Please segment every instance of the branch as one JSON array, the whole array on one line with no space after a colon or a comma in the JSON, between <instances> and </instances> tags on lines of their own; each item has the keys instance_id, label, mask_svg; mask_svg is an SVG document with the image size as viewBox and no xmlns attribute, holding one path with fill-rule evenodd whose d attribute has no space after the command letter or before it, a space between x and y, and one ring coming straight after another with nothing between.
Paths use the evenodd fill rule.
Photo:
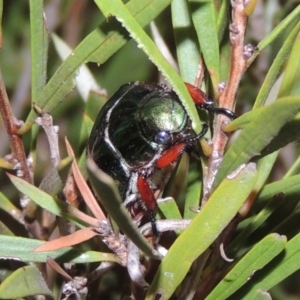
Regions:
<instances>
[{"instance_id":1,"label":"branch","mask_svg":"<svg viewBox=\"0 0 300 300\"><path fill-rule=\"evenodd\" d=\"M16 133L22 127L22 122L16 119L12 112L9 100L6 91L2 75L1 68L0 70L0 110L9 139L13 159L15 159L20 167L21 172L19 172L20 177L30 183L32 183L32 178L30 174L29 168L27 164L25 152L22 137Z\"/></svg>"},{"instance_id":2,"label":"branch","mask_svg":"<svg viewBox=\"0 0 300 300\"><path fill-rule=\"evenodd\" d=\"M220 93L219 103L219 107L231 109L234 107L236 93L242 76L247 67L247 60L252 53L251 48L254 52L254 47L244 46L244 41L248 16L245 11L247 5L250 0L232 0L232 22L230 25L231 58L231 66L228 81L223 92ZM222 127L228 120L226 116L218 115L214 134L212 142L212 154L209 160L208 167L208 171L204 187L204 198L202 202L202 206L204 205L209 197L215 176L223 157L225 147L229 137L223 132Z\"/></svg>"}]
</instances>

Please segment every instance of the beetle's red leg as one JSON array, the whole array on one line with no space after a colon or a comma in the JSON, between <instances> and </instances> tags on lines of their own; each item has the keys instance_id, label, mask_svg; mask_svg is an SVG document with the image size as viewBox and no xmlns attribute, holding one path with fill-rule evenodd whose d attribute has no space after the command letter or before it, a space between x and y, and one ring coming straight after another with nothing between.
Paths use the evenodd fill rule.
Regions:
<instances>
[{"instance_id":1,"label":"beetle's red leg","mask_svg":"<svg viewBox=\"0 0 300 300\"><path fill-rule=\"evenodd\" d=\"M179 143L174 145L163 154L162 155L156 162L155 166L159 169L165 168L166 167L177 160L179 156L183 153L188 143L196 141L202 138L206 133L208 129L208 128L207 124L202 124L203 127L201 132L197 135L193 136L189 136L187 137L185 142Z\"/></svg>"},{"instance_id":2,"label":"beetle's red leg","mask_svg":"<svg viewBox=\"0 0 300 300\"><path fill-rule=\"evenodd\" d=\"M180 143L173 146L168 150L157 160L156 165L157 168L161 169L166 167L172 163L177 160L177 159L183 152L185 148L186 144L187 143Z\"/></svg>"},{"instance_id":3,"label":"beetle's red leg","mask_svg":"<svg viewBox=\"0 0 300 300\"><path fill-rule=\"evenodd\" d=\"M185 83L186 86L195 104L201 108L203 108L214 113L215 114L222 114L226 116L231 119L235 119L237 117L234 113L234 112L228 109L224 108L215 108L214 105L214 101L210 100L205 93L198 88L189 83Z\"/></svg>"},{"instance_id":4,"label":"beetle's red leg","mask_svg":"<svg viewBox=\"0 0 300 300\"><path fill-rule=\"evenodd\" d=\"M151 189L147 181L144 177L140 176L138 176L137 184L139 192L149 215L150 216L150 220L152 227L153 234L158 237L158 232L156 226L156 221L154 213L157 207L157 203L152 190Z\"/></svg>"},{"instance_id":5,"label":"beetle's red leg","mask_svg":"<svg viewBox=\"0 0 300 300\"><path fill-rule=\"evenodd\" d=\"M138 182L137 180L138 189L141 195L145 205L148 210L152 210L154 211L156 209L157 205L154 195L146 179L142 176L138 176Z\"/></svg>"},{"instance_id":6,"label":"beetle's red leg","mask_svg":"<svg viewBox=\"0 0 300 300\"><path fill-rule=\"evenodd\" d=\"M185 83L186 86L195 104L201 107L201 108L205 108L204 106L208 103L212 102L213 105L213 102L208 100L208 98L206 94L201 90L195 86L191 84L187 83Z\"/></svg>"}]
</instances>

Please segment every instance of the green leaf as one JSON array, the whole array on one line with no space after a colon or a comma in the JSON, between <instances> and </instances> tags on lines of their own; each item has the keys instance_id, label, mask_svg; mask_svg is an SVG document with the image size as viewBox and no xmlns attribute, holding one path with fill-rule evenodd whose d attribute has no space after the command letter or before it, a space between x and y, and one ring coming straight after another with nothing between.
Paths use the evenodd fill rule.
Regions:
<instances>
[{"instance_id":1,"label":"green leaf","mask_svg":"<svg viewBox=\"0 0 300 300\"><path fill-rule=\"evenodd\" d=\"M19 222L21 223L23 219L22 212L22 211L15 206L1 191L0 194L0 209L4 211L10 215Z\"/></svg>"},{"instance_id":2,"label":"green leaf","mask_svg":"<svg viewBox=\"0 0 300 300\"><path fill-rule=\"evenodd\" d=\"M294 161L292 165L286 173L283 178L284 179L289 177L300 173L300 156L298 156L298 158Z\"/></svg>"},{"instance_id":3,"label":"green leaf","mask_svg":"<svg viewBox=\"0 0 300 300\"><path fill-rule=\"evenodd\" d=\"M0 222L0 234L11 236L14 236L14 234L1 220ZM11 227L11 224L8 225Z\"/></svg>"},{"instance_id":4,"label":"green leaf","mask_svg":"<svg viewBox=\"0 0 300 300\"><path fill-rule=\"evenodd\" d=\"M284 195L282 192L281 194L273 195L275 196L271 198L263 209L251 219L251 221L235 238L228 248L226 252L230 255L236 248L240 248L250 235L251 234L264 223L269 216L283 203L284 199Z\"/></svg>"},{"instance_id":5,"label":"green leaf","mask_svg":"<svg viewBox=\"0 0 300 300\"><path fill-rule=\"evenodd\" d=\"M78 209L67 204L59 200L54 198L40 189L34 186L22 179L13 175L9 175L12 182L21 193L29 197L30 199L43 208L57 216L73 221L77 226L81 228L86 226L86 223L73 216L70 212L74 210L78 211ZM93 223L94 218L91 218Z\"/></svg>"},{"instance_id":6,"label":"green leaf","mask_svg":"<svg viewBox=\"0 0 300 300\"><path fill-rule=\"evenodd\" d=\"M260 291L267 291L280 282L296 271L300 268L300 233L291 240L286 244L285 251L280 255L273 260L266 266L255 275L241 290L234 294L232 299L255 300L256 298L256 294Z\"/></svg>"},{"instance_id":7,"label":"green leaf","mask_svg":"<svg viewBox=\"0 0 300 300\"><path fill-rule=\"evenodd\" d=\"M128 212L122 203L121 197L113 179L97 167L94 161L90 159L87 160L87 165L89 173L89 178L101 202L111 217L116 223L119 227L132 241L134 243L147 255L155 259L159 259L160 257L158 254L141 233L139 232L137 227L132 220Z\"/></svg>"},{"instance_id":8,"label":"green leaf","mask_svg":"<svg viewBox=\"0 0 300 300\"><path fill-rule=\"evenodd\" d=\"M279 97L291 95L299 95L300 93L299 85L300 75L300 63L299 59L300 45L300 34L298 33L294 42L293 46L287 65L285 69L284 74L279 93ZM296 26L299 32L300 25L300 21L297 27Z\"/></svg>"},{"instance_id":9,"label":"green leaf","mask_svg":"<svg viewBox=\"0 0 300 300\"><path fill-rule=\"evenodd\" d=\"M198 39L200 44L200 48L204 59L205 65L211 78L213 85L215 93L217 93L220 76L219 77L220 67L219 46L218 35L217 20L216 16L215 5L213 1L194 0L190 0L189 2L193 23L197 33Z\"/></svg>"},{"instance_id":10,"label":"green leaf","mask_svg":"<svg viewBox=\"0 0 300 300\"><path fill-rule=\"evenodd\" d=\"M239 129L243 129L259 115L263 110L263 108L257 108L259 109L252 110L245 113L240 116L223 127L225 132L230 132L235 131Z\"/></svg>"},{"instance_id":11,"label":"green leaf","mask_svg":"<svg viewBox=\"0 0 300 300\"><path fill-rule=\"evenodd\" d=\"M176 45L177 57L178 62L180 71L180 75L183 81L194 84L197 75L199 60L200 62L200 52L197 37L192 21L190 14L188 3L186 0L173 0L171 5L172 15L172 21L175 40Z\"/></svg>"},{"instance_id":12,"label":"green leaf","mask_svg":"<svg viewBox=\"0 0 300 300\"><path fill-rule=\"evenodd\" d=\"M282 222L281 220L277 220L281 223L275 223L275 225L272 229L272 231L277 232L279 232L285 234L289 239L294 237L295 235L299 233L300 227L299 221L300 215L300 211L299 209L295 209L291 214L287 216L285 214L282 218Z\"/></svg>"},{"instance_id":13,"label":"green leaf","mask_svg":"<svg viewBox=\"0 0 300 300\"><path fill-rule=\"evenodd\" d=\"M258 94L255 101L253 108L254 109L264 105L267 98L279 73L280 69L284 63L291 50L295 40L295 38L298 33L300 29L300 22L298 22L297 26L294 28L288 37L285 41L270 67L262 85ZM290 94L287 90L287 93L282 96L286 96L290 95Z\"/></svg>"},{"instance_id":14,"label":"green leaf","mask_svg":"<svg viewBox=\"0 0 300 300\"><path fill-rule=\"evenodd\" d=\"M259 160L257 164L258 176L256 184L255 189L257 193L264 187L266 182L268 179L276 161L279 153L279 151L276 151L271 154L267 155L260 159Z\"/></svg>"},{"instance_id":15,"label":"green leaf","mask_svg":"<svg viewBox=\"0 0 300 300\"><path fill-rule=\"evenodd\" d=\"M258 47L260 51L262 50L269 45L284 32L289 25L293 22L299 18L300 10L300 5L299 5L283 20L262 40L260 42L258 45Z\"/></svg>"},{"instance_id":16,"label":"green leaf","mask_svg":"<svg viewBox=\"0 0 300 300\"><path fill-rule=\"evenodd\" d=\"M142 28L122 2L121 0L94 0L106 17L113 16L126 28L138 45L148 56L151 61L157 66L159 70L168 80L180 98L183 105L192 121L192 126L196 133L200 133L202 128L195 105L182 80L176 72L164 57L154 43Z\"/></svg>"},{"instance_id":17,"label":"green leaf","mask_svg":"<svg viewBox=\"0 0 300 300\"><path fill-rule=\"evenodd\" d=\"M200 161L192 156L190 158L189 169L188 178L187 189L184 206L184 219L193 219L196 215L192 208L198 208L200 203L200 199L202 187L202 170Z\"/></svg>"},{"instance_id":18,"label":"green leaf","mask_svg":"<svg viewBox=\"0 0 300 300\"><path fill-rule=\"evenodd\" d=\"M1 259L8 259L25 262L37 262L46 263L48 255L55 260L62 263L84 263L104 261L108 261L113 262L120 263L120 259L114 254L108 253L103 253L95 251L81 251L74 248L69 247L65 247L61 249L53 251L39 252L34 252L33 250L42 245L44 241L33 239L0 235L0 255Z\"/></svg>"},{"instance_id":19,"label":"green leaf","mask_svg":"<svg viewBox=\"0 0 300 300\"><path fill-rule=\"evenodd\" d=\"M188 272L194 260L208 248L228 224L235 215L251 191L256 181L256 171L253 164L249 164L231 176L225 179L221 184L214 192L207 203L202 210L192 221L188 228L181 234L170 248L168 253L162 262L148 291L146 299L152 299L153 295L158 292L164 295L164 299L168 299L182 281Z\"/></svg>"},{"instance_id":20,"label":"green leaf","mask_svg":"<svg viewBox=\"0 0 300 300\"><path fill-rule=\"evenodd\" d=\"M79 93L84 101L87 101L90 93L92 91L97 92L101 92L101 89L94 77L89 69L86 64L82 64L79 69L76 78L76 86L78 90ZM57 52L62 60L64 60L72 53L72 49L60 38L56 35L52 33L52 39Z\"/></svg>"},{"instance_id":21,"label":"green leaf","mask_svg":"<svg viewBox=\"0 0 300 300\"><path fill-rule=\"evenodd\" d=\"M258 157L258 158L263 157L280 149L292 142L300 140L300 115L298 114L294 120L290 121L282 127L278 133L274 138L261 152L261 153Z\"/></svg>"},{"instance_id":22,"label":"green leaf","mask_svg":"<svg viewBox=\"0 0 300 300\"><path fill-rule=\"evenodd\" d=\"M41 98L41 94L44 87L46 83L47 69L48 47L48 33L45 25L43 5L44 6L43 1L35 0L30 0L30 19L31 41L31 76L32 80L31 89L31 100L39 105Z\"/></svg>"},{"instance_id":23,"label":"green leaf","mask_svg":"<svg viewBox=\"0 0 300 300\"><path fill-rule=\"evenodd\" d=\"M218 37L219 43L221 42L225 32L226 32L226 29L228 26L230 18L230 3L227 1L221 1L221 4L218 16L217 25L218 33Z\"/></svg>"},{"instance_id":24,"label":"green leaf","mask_svg":"<svg viewBox=\"0 0 300 300\"><path fill-rule=\"evenodd\" d=\"M259 109L259 113L252 120L243 130L231 147L229 148L224 157L214 182L214 188L218 185L225 176L234 170L240 165L249 161L252 157L260 155L261 152L279 132L282 127L289 121L293 119L300 109L300 97L293 96L295 97L286 97L279 99L274 103L268 106ZM278 146L277 150L281 146Z\"/></svg>"},{"instance_id":25,"label":"green leaf","mask_svg":"<svg viewBox=\"0 0 300 300\"><path fill-rule=\"evenodd\" d=\"M280 192L284 193L285 197L294 197L298 198L300 195L300 186L299 184L300 180L300 176L299 174L271 183L266 185L262 190L259 195L257 199L257 204L255 208L256 210L259 209L266 204L269 200L271 198L276 194L280 193Z\"/></svg>"},{"instance_id":26,"label":"green leaf","mask_svg":"<svg viewBox=\"0 0 300 300\"><path fill-rule=\"evenodd\" d=\"M166 198L160 200L162 201L158 201L158 204L159 208L166 218L167 219L182 219L182 217L178 207L174 199L170 197Z\"/></svg>"},{"instance_id":27,"label":"green leaf","mask_svg":"<svg viewBox=\"0 0 300 300\"><path fill-rule=\"evenodd\" d=\"M259 290L255 292L254 299L257 300L268 300L272 299L270 293L266 292L268 291Z\"/></svg>"},{"instance_id":28,"label":"green leaf","mask_svg":"<svg viewBox=\"0 0 300 300\"><path fill-rule=\"evenodd\" d=\"M81 64L90 61L99 63L103 63L108 60L111 56L127 43L129 39L125 29L121 27L119 23L113 19L108 20L110 21L105 21L96 29L87 36L74 50L62 64L51 78L43 90L39 100L38 105L45 112L51 112L71 91L74 87L76 73ZM136 19L136 20L143 28L164 9L170 4L171 0L166 1L158 0L132 0L125 5ZM32 109L26 121L19 133L23 133L30 129L37 115Z\"/></svg>"},{"instance_id":29,"label":"green leaf","mask_svg":"<svg viewBox=\"0 0 300 300\"><path fill-rule=\"evenodd\" d=\"M209 300L219 300L226 299L236 291L242 286L249 280L250 280L254 272L261 269L283 250L286 244L287 240L285 236L281 236L277 234L270 234L253 247L244 257L240 259L232 269L222 280L209 295L209 296L204 299Z\"/></svg>"},{"instance_id":30,"label":"green leaf","mask_svg":"<svg viewBox=\"0 0 300 300\"><path fill-rule=\"evenodd\" d=\"M26 266L20 268L15 271L1 283L0 288L0 299L12 299L21 298L29 296L40 295L45 295L53 297L52 293L46 283L40 271L34 266Z\"/></svg>"}]
</instances>

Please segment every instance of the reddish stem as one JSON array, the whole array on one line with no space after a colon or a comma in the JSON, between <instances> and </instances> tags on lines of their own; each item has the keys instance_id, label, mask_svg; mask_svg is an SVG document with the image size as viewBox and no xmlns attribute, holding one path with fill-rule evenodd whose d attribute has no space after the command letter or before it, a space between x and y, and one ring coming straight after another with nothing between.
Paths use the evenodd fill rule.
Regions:
<instances>
[{"instance_id":1,"label":"reddish stem","mask_svg":"<svg viewBox=\"0 0 300 300\"><path fill-rule=\"evenodd\" d=\"M244 10L247 4L248 0L234 0L232 3L232 23L230 27L231 55L231 66L228 81L224 91L220 94L219 103L219 107L231 109L234 106L236 93L242 76L247 67L247 60L244 54L244 40L247 20L247 16ZM222 130L222 125L227 121L225 116L220 115L218 116L212 143L212 154L209 160L207 175L204 188L204 198L202 202L202 207L208 199L211 192L211 188L216 174L223 157L225 147L229 138ZM196 293L195 298L200 299L204 299L205 297L220 279L223 275L223 262L216 267L216 271L203 280ZM227 246L232 237L240 218L238 217L231 221L231 222L214 243L215 248L214 249L211 257L211 261L220 256L220 244Z\"/></svg>"},{"instance_id":2,"label":"reddish stem","mask_svg":"<svg viewBox=\"0 0 300 300\"><path fill-rule=\"evenodd\" d=\"M6 91L1 71L0 69L0 110L6 129L9 139L11 149L13 158L17 160L17 162L21 165L22 175L21 177L28 182L32 183L32 179L30 173L27 163L26 158L22 137L19 135L17 133L21 126L20 122L16 119L12 112L10 104Z\"/></svg>"},{"instance_id":3,"label":"reddish stem","mask_svg":"<svg viewBox=\"0 0 300 300\"><path fill-rule=\"evenodd\" d=\"M228 81L224 90L220 95L219 102L219 107L231 109L234 106L236 93L242 76L247 67L246 65L247 61L244 55L244 40L247 20L247 16L244 10L248 0L236 0L232 1L233 5L232 12L232 23L230 27L231 55L231 66ZM212 184L214 180L216 172L221 162L228 139L228 136L223 132L222 127L228 120L226 116L220 115L218 116L212 143L212 154L209 161L207 179L205 183L204 195L204 200L201 205L204 205L209 196Z\"/></svg>"}]
</instances>

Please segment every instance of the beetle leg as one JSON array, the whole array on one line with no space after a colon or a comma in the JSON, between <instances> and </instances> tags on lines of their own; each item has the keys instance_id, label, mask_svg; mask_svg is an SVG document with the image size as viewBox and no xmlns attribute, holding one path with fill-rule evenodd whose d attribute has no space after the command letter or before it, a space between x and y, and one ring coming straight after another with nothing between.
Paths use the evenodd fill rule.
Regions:
<instances>
[{"instance_id":1,"label":"beetle leg","mask_svg":"<svg viewBox=\"0 0 300 300\"><path fill-rule=\"evenodd\" d=\"M210 100L205 93L198 88L189 83L185 83L186 86L195 104L201 108L205 109L215 114L222 114L226 116L231 119L235 119L237 117L234 113L234 112L228 109L224 108L215 108L214 105L214 101Z\"/></svg>"},{"instance_id":2,"label":"beetle leg","mask_svg":"<svg viewBox=\"0 0 300 300\"><path fill-rule=\"evenodd\" d=\"M190 143L198 140L202 138L206 133L208 129L208 125L204 123L204 124L201 125L203 126L202 130L198 135L186 138L186 142L179 143L174 145L168 150L156 161L156 165L155 165L158 169L162 169L168 166L172 163L176 161L178 158L183 152L188 143Z\"/></svg>"},{"instance_id":3,"label":"beetle leg","mask_svg":"<svg viewBox=\"0 0 300 300\"><path fill-rule=\"evenodd\" d=\"M173 145L170 149L165 152L156 162L155 166L159 169L162 169L168 166L172 163L175 162L185 149L186 145L190 143L198 140L202 138L206 133L208 129L208 125L204 123L204 124L201 125L203 126L202 130L198 135L194 136L188 136L186 137L186 141L178 144Z\"/></svg>"},{"instance_id":4,"label":"beetle leg","mask_svg":"<svg viewBox=\"0 0 300 300\"><path fill-rule=\"evenodd\" d=\"M151 224L152 226L152 230L153 234L157 237L158 236L158 232L156 226L155 211L157 207L157 203L153 193L145 177L139 175L138 177L137 184L139 192L149 215Z\"/></svg>"},{"instance_id":5,"label":"beetle leg","mask_svg":"<svg viewBox=\"0 0 300 300\"><path fill-rule=\"evenodd\" d=\"M161 169L166 167L172 163L177 160L177 159L183 152L186 146L186 143L180 143L173 146L167 151L157 160L156 165L157 168Z\"/></svg>"},{"instance_id":6,"label":"beetle leg","mask_svg":"<svg viewBox=\"0 0 300 300\"><path fill-rule=\"evenodd\" d=\"M186 141L188 143L194 142L199 140L207 133L209 126L205 123L203 123L202 126L202 131L197 135L193 137L188 138Z\"/></svg>"},{"instance_id":7,"label":"beetle leg","mask_svg":"<svg viewBox=\"0 0 300 300\"><path fill-rule=\"evenodd\" d=\"M205 106L205 109L214 113L215 114L221 114L227 116L229 119L233 120L237 118L237 116L234 112L229 109L223 108L206 108Z\"/></svg>"},{"instance_id":8,"label":"beetle leg","mask_svg":"<svg viewBox=\"0 0 300 300\"><path fill-rule=\"evenodd\" d=\"M187 83L185 83L186 86L195 104L201 107L202 108L204 108L204 105L208 102L209 104L213 101L209 101L207 95L201 90L195 86L191 84Z\"/></svg>"}]
</instances>

